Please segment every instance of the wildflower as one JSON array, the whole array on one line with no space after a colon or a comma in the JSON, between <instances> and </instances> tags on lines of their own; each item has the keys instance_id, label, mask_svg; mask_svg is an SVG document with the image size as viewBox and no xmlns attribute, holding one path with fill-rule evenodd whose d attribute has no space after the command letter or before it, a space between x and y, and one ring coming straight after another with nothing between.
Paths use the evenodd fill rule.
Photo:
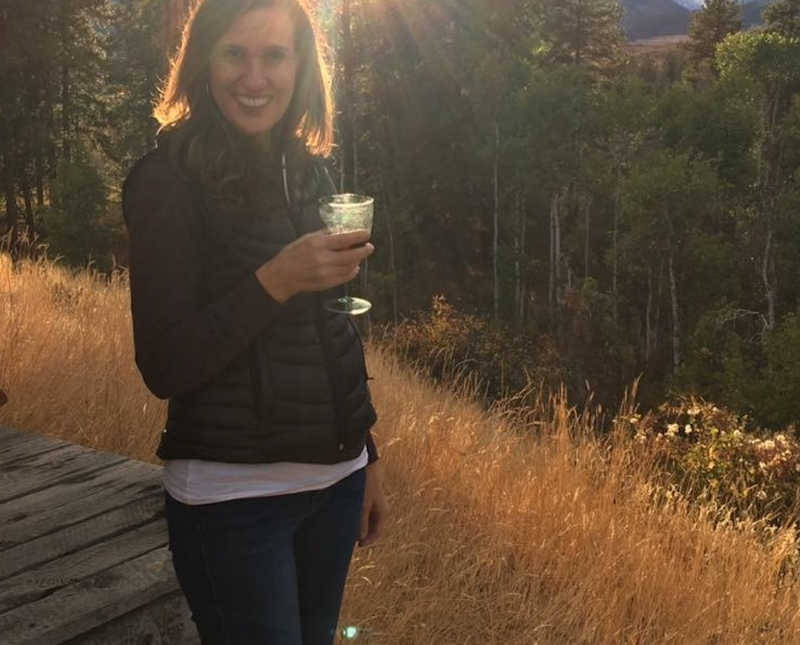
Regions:
<instances>
[{"instance_id":1,"label":"wildflower","mask_svg":"<svg viewBox=\"0 0 800 645\"><path fill-rule=\"evenodd\" d=\"M697 407L693 407L688 410L688 414L693 417L694 417L700 414L700 409Z\"/></svg>"},{"instance_id":2,"label":"wildflower","mask_svg":"<svg viewBox=\"0 0 800 645\"><path fill-rule=\"evenodd\" d=\"M786 436L782 434L778 434L776 435L775 436L775 440L780 443L786 443Z\"/></svg>"},{"instance_id":3,"label":"wildflower","mask_svg":"<svg viewBox=\"0 0 800 645\"><path fill-rule=\"evenodd\" d=\"M800 472L800 463L796 463L795 466L795 470L796 472Z\"/></svg>"},{"instance_id":4,"label":"wildflower","mask_svg":"<svg viewBox=\"0 0 800 645\"><path fill-rule=\"evenodd\" d=\"M732 433L733 437L738 439L741 438L742 434L740 430L738 429L737 429Z\"/></svg>"},{"instance_id":5,"label":"wildflower","mask_svg":"<svg viewBox=\"0 0 800 645\"><path fill-rule=\"evenodd\" d=\"M679 428L678 424L676 423L672 423L667 426L667 435L673 437L677 435Z\"/></svg>"},{"instance_id":6,"label":"wildflower","mask_svg":"<svg viewBox=\"0 0 800 645\"><path fill-rule=\"evenodd\" d=\"M773 450L775 447L775 442L772 440L768 440L761 441L761 447L766 450Z\"/></svg>"},{"instance_id":7,"label":"wildflower","mask_svg":"<svg viewBox=\"0 0 800 645\"><path fill-rule=\"evenodd\" d=\"M684 428L684 431L686 435L691 434L692 430L693 430L691 424L686 424Z\"/></svg>"}]
</instances>

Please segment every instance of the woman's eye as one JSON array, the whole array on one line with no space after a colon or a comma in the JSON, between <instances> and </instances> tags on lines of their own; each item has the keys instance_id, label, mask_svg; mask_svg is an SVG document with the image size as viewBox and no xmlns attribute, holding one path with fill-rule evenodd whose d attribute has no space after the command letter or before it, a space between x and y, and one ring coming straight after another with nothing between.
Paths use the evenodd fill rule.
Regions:
<instances>
[{"instance_id":1,"label":"woman's eye","mask_svg":"<svg viewBox=\"0 0 800 645\"><path fill-rule=\"evenodd\" d=\"M243 51L239 48L231 47L233 48L228 48L225 52L226 57L235 60L241 59L243 56Z\"/></svg>"},{"instance_id":2,"label":"woman's eye","mask_svg":"<svg viewBox=\"0 0 800 645\"><path fill-rule=\"evenodd\" d=\"M284 60L286 56L285 52L282 50L268 50L264 55L264 59L268 62L272 63L276 63L280 62Z\"/></svg>"}]
</instances>

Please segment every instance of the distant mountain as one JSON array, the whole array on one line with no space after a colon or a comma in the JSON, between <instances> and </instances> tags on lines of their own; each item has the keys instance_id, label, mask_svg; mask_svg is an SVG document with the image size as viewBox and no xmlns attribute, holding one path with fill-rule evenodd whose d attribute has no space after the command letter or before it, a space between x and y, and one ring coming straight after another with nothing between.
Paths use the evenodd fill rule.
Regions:
<instances>
[{"instance_id":1,"label":"distant mountain","mask_svg":"<svg viewBox=\"0 0 800 645\"><path fill-rule=\"evenodd\" d=\"M743 8L743 23L746 28L762 24L762 12L765 7L770 4L770 0L754 0L754 1L746 3Z\"/></svg>"},{"instance_id":2,"label":"distant mountain","mask_svg":"<svg viewBox=\"0 0 800 645\"><path fill-rule=\"evenodd\" d=\"M687 34L691 15L695 11L700 9L703 5L703 0L621 0L621 4L624 10L623 27L629 40L643 39L661 36ZM764 8L769 4L771 0L752 0L743 5L743 22L745 29L762 23L761 14Z\"/></svg>"},{"instance_id":3,"label":"distant mountain","mask_svg":"<svg viewBox=\"0 0 800 645\"><path fill-rule=\"evenodd\" d=\"M673 0L620 0L624 10L623 27L629 40L635 40L660 36L688 33L690 10Z\"/></svg>"}]
</instances>

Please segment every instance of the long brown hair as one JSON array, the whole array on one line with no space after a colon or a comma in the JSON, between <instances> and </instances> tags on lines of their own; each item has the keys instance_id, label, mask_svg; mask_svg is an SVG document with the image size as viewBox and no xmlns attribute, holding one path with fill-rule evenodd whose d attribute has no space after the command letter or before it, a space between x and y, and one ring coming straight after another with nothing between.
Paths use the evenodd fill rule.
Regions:
<instances>
[{"instance_id":1,"label":"long brown hair","mask_svg":"<svg viewBox=\"0 0 800 645\"><path fill-rule=\"evenodd\" d=\"M324 42L305 0L200 0L191 12L183 30L181 45L171 64L170 71L153 113L161 126L160 131L174 129L194 121L205 121L218 116L208 91L209 61L211 50L237 17L254 9L263 7L284 6L289 12L294 26L295 48L300 58L293 96L286 113L271 134L274 142L285 143L287 139L294 138L303 143L310 154L325 156L330 155L333 139L332 117L333 107L329 70L323 56Z\"/></svg>"}]
</instances>

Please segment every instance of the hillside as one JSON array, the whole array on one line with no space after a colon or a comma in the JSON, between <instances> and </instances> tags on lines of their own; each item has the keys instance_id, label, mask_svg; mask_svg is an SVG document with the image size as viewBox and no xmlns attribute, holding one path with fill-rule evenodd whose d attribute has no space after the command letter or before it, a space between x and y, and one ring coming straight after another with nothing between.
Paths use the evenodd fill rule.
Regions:
<instances>
[{"instance_id":1,"label":"hillside","mask_svg":"<svg viewBox=\"0 0 800 645\"><path fill-rule=\"evenodd\" d=\"M687 34L692 11L702 7L702 1L698 0L620 0L625 13L622 24L629 40L639 40L662 36ZM743 15L743 23L746 29L761 24L761 13L770 0L754 0L744 4Z\"/></svg>"},{"instance_id":2,"label":"hillside","mask_svg":"<svg viewBox=\"0 0 800 645\"><path fill-rule=\"evenodd\" d=\"M391 512L385 534L374 546L355 549L340 623L360 630L359 643L408 645L466 643L517 645L615 645L625 643L700 645L746 643L781 645L800 642L800 597L793 530L762 531L758 525L716 522L713 509L696 510L674 494L659 498L651 481L653 463L624 432L599 441L594 415L578 415L557 398L524 415L499 407L489 414L470 401L469 393L435 386L398 363L389 352L368 344L367 354L380 421L376 428ZM109 282L85 271L80 276L46 263L13 265L0 253L0 381L10 400L0 411L0 424L42 432L129 456L152 460L167 405L146 392L134 363L127 280L122 275Z\"/></svg>"},{"instance_id":3,"label":"hillside","mask_svg":"<svg viewBox=\"0 0 800 645\"><path fill-rule=\"evenodd\" d=\"M691 11L672 0L622 0L621 3L625 12L623 19L623 27L628 38L632 40L687 33Z\"/></svg>"}]
</instances>

